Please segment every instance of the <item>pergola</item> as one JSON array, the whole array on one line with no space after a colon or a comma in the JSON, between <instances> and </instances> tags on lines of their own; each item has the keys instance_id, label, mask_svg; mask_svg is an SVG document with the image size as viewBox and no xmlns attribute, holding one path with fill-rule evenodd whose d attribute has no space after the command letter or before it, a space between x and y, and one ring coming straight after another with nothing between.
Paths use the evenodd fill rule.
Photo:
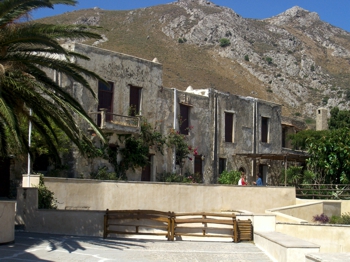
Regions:
<instances>
[{"instance_id":1,"label":"pergola","mask_svg":"<svg viewBox=\"0 0 350 262\"><path fill-rule=\"evenodd\" d=\"M309 156L306 152L284 149L283 150L280 154L266 154L248 153L234 154L234 156L240 156L248 158L250 158L253 160L262 159L273 160L277 160L284 161L285 175L285 179L284 184L286 187L286 182L287 178L286 174L287 166L288 161L305 163Z\"/></svg>"}]
</instances>

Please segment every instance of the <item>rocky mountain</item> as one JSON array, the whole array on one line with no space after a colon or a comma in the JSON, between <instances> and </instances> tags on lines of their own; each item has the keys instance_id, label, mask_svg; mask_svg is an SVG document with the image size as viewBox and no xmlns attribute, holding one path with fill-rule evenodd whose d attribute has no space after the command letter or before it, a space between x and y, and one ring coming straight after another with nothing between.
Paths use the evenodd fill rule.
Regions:
<instances>
[{"instance_id":1,"label":"rocky mountain","mask_svg":"<svg viewBox=\"0 0 350 262\"><path fill-rule=\"evenodd\" d=\"M319 15L296 6L271 18L260 20L244 18L229 8L219 6L212 2L203 0L180 0L168 4L127 11L109 11L96 8L71 12L41 20L42 22L57 23L81 23L102 27L97 31L105 37L102 41L87 43L103 48L151 60L156 57L163 66L163 82L165 87L173 87L184 90L191 85L194 89L211 87L226 92L255 97L282 104L284 115L304 119L307 123L312 124L316 108L322 106L330 108L336 106L342 109L349 109L350 95L350 33L320 20Z\"/></svg>"}]
</instances>

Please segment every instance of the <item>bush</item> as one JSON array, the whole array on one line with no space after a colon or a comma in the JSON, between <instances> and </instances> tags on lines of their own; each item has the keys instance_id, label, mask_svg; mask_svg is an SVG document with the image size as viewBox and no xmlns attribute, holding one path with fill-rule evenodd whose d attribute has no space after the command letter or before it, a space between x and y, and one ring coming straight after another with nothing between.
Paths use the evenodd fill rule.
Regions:
<instances>
[{"instance_id":1,"label":"bush","mask_svg":"<svg viewBox=\"0 0 350 262\"><path fill-rule=\"evenodd\" d=\"M93 172L90 174L90 178L92 179L105 180L118 180L117 174L114 172L110 172L106 166L102 166L104 167L99 167L97 172Z\"/></svg>"},{"instance_id":2,"label":"bush","mask_svg":"<svg viewBox=\"0 0 350 262\"><path fill-rule=\"evenodd\" d=\"M249 56L247 55L246 54L244 58L246 62L247 60L249 63Z\"/></svg>"},{"instance_id":3,"label":"bush","mask_svg":"<svg viewBox=\"0 0 350 262\"><path fill-rule=\"evenodd\" d=\"M38 190L38 208L41 209L57 209L57 200L54 196L54 193L45 187L43 176L44 175L40 174Z\"/></svg>"},{"instance_id":4,"label":"bush","mask_svg":"<svg viewBox=\"0 0 350 262\"><path fill-rule=\"evenodd\" d=\"M220 175L218 179L219 184L235 184L237 185L239 180L241 176L241 172L237 171L232 171L234 170L228 171L224 170Z\"/></svg>"},{"instance_id":5,"label":"bush","mask_svg":"<svg viewBox=\"0 0 350 262\"><path fill-rule=\"evenodd\" d=\"M187 39L185 38L179 38L178 41L178 43L183 43L187 42Z\"/></svg>"},{"instance_id":6,"label":"bush","mask_svg":"<svg viewBox=\"0 0 350 262\"><path fill-rule=\"evenodd\" d=\"M193 174L189 172L185 172L185 174L183 175L170 172L163 172L157 174L156 179L159 182L167 182L186 183L202 183L202 176L198 173Z\"/></svg>"},{"instance_id":7,"label":"bush","mask_svg":"<svg viewBox=\"0 0 350 262\"><path fill-rule=\"evenodd\" d=\"M272 58L270 57L266 57L265 60L266 60L268 64L272 64Z\"/></svg>"},{"instance_id":8,"label":"bush","mask_svg":"<svg viewBox=\"0 0 350 262\"><path fill-rule=\"evenodd\" d=\"M340 216L332 216L329 222L331 224L341 224L350 225L350 212L345 212L347 213L344 213Z\"/></svg>"},{"instance_id":9,"label":"bush","mask_svg":"<svg viewBox=\"0 0 350 262\"><path fill-rule=\"evenodd\" d=\"M313 221L315 222L319 222L323 224L328 223L329 221L329 220L328 216L323 213L320 215L313 216Z\"/></svg>"},{"instance_id":10,"label":"bush","mask_svg":"<svg viewBox=\"0 0 350 262\"><path fill-rule=\"evenodd\" d=\"M220 46L223 47L229 46L231 44L229 39L225 38L221 38L219 42L220 42Z\"/></svg>"}]
</instances>

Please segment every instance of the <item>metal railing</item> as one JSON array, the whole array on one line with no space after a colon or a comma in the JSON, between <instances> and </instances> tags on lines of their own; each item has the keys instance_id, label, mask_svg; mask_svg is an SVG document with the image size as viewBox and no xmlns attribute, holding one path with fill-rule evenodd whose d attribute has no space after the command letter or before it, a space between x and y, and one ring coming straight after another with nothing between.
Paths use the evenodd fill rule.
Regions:
<instances>
[{"instance_id":1,"label":"metal railing","mask_svg":"<svg viewBox=\"0 0 350 262\"><path fill-rule=\"evenodd\" d=\"M350 200L350 184L303 184L296 186L296 197L306 199L328 199L339 200L341 199L346 200Z\"/></svg>"}]
</instances>

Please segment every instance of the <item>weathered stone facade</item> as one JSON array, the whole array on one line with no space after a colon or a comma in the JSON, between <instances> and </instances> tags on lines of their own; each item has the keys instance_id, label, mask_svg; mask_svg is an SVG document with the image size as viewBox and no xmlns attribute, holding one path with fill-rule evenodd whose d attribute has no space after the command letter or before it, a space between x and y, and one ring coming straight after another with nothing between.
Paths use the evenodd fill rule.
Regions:
<instances>
[{"instance_id":1,"label":"weathered stone facade","mask_svg":"<svg viewBox=\"0 0 350 262\"><path fill-rule=\"evenodd\" d=\"M90 57L90 61L76 60L80 65L97 73L107 81L112 82L114 87L112 109L113 114L127 116L130 109L130 86L140 88L140 113L152 126L157 126L163 135L167 135L171 129L179 130L180 105L188 109L188 124L191 128L187 137L189 145L197 149L199 155L191 161L187 160L184 165L184 169L192 173L201 169L204 183L216 183L219 171L225 169L244 170L248 176L250 182L255 179L256 172L264 170L265 182L269 182L267 178L268 164L264 164L267 168L261 169L257 155L283 155L282 140L282 126L281 105L276 104L250 97L244 97L218 91L214 89L208 89L194 90L190 87L185 91L162 87L162 64L81 44L70 44L69 48L73 51L84 54ZM155 152L151 156L151 173L150 180L155 181L157 172L178 172L178 168L175 164L174 153L170 147L163 154ZM60 79L62 86L71 88L73 96L81 103L87 112L97 112L98 103L89 93L83 92L82 88L68 79ZM71 163L74 176L82 175L87 176L101 165L108 165L108 161L100 160L89 161L81 157L78 153L74 153ZM141 170L127 172L128 179L134 181L141 181ZM122 147L122 141L118 137L118 129L110 138L110 143L115 143ZM98 84L96 80L89 79L91 85L96 93L98 93Z\"/></svg>"}]
</instances>

